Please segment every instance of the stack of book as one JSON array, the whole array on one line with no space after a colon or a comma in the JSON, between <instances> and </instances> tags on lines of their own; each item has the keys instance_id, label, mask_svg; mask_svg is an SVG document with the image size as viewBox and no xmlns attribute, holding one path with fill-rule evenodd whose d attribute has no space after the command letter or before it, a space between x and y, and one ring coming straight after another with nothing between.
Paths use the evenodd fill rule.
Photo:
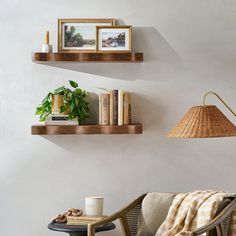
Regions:
<instances>
[{"instance_id":1,"label":"stack of book","mask_svg":"<svg viewBox=\"0 0 236 236\"><path fill-rule=\"evenodd\" d=\"M124 90L113 90L108 93L103 93L99 95L99 125L127 125L131 124L131 111L130 94L127 92L122 91Z\"/></svg>"},{"instance_id":2,"label":"stack of book","mask_svg":"<svg viewBox=\"0 0 236 236\"><path fill-rule=\"evenodd\" d=\"M67 216L67 225L85 225L94 223L104 218L105 216L98 217L90 216L83 215L81 216Z\"/></svg>"},{"instance_id":3,"label":"stack of book","mask_svg":"<svg viewBox=\"0 0 236 236\"><path fill-rule=\"evenodd\" d=\"M49 115L46 120L45 123L45 125L78 125L78 123L77 119L70 120L68 119L68 115Z\"/></svg>"}]
</instances>

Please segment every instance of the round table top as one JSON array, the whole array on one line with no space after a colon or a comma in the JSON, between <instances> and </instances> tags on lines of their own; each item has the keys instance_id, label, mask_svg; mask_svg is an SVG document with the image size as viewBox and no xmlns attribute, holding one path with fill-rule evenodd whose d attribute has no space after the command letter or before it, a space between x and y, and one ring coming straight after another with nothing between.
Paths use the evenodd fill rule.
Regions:
<instances>
[{"instance_id":1,"label":"round table top","mask_svg":"<svg viewBox=\"0 0 236 236\"><path fill-rule=\"evenodd\" d=\"M79 232L87 232L87 225L68 225L65 223L49 223L48 225L48 229L56 231L64 232L68 233ZM115 229L116 227L114 223L109 223L102 226L99 226L95 228L95 232L106 231Z\"/></svg>"}]
</instances>

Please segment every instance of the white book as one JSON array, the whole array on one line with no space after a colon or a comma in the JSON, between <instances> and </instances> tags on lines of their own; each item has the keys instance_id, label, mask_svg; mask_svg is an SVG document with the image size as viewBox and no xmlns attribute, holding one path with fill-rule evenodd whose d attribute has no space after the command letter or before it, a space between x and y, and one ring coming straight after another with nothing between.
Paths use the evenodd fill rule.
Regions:
<instances>
[{"instance_id":1,"label":"white book","mask_svg":"<svg viewBox=\"0 0 236 236\"><path fill-rule=\"evenodd\" d=\"M60 114L51 114L47 117L68 117L68 115Z\"/></svg>"},{"instance_id":2,"label":"white book","mask_svg":"<svg viewBox=\"0 0 236 236\"><path fill-rule=\"evenodd\" d=\"M73 120L69 121L45 121L45 125L78 125L78 121L74 121Z\"/></svg>"},{"instance_id":3,"label":"white book","mask_svg":"<svg viewBox=\"0 0 236 236\"><path fill-rule=\"evenodd\" d=\"M124 91L122 90L118 90L118 125L123 125L123 111L124 107L123 109L124 95Z\"/></svg>"}]
</instances>

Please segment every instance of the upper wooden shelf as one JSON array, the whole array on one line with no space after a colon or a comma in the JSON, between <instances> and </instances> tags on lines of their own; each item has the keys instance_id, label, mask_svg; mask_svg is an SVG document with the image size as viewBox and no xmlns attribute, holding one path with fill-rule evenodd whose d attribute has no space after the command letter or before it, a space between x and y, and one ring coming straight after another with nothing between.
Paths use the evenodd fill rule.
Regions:
<instances>
[{"instance_id":1,"label":"upper wooden shelf","mask_svg":"<svg viewBox=\"0 0 236 236\"><path fill-rule=\"evenodd\" d=\"M46 62L53 62L57 61L66 62L142 62L143 60L143 53L126 52L114 53L107 53L109 52L103 53L98 52L86 53L48 53L34 52L36 53L32 53L32 61L35 62L41 63Z\"/></svg>"},{"instance_id":2,"label":"upper wooden shelf","mask_svg":"<svg viewBox=\"0 0 236 236\"><path fill-rule=\"evenodd\" d=\"M142 129L142 124L134 124L130 125L121 125L123 126L114 125L110 126L106 125L107 126L99 125L62 125L64 126L58 125L47 125L49 126L43 125L33 125L31 128L31 134L34 135L50 135L81 134L142 134L143 130Z\"/></svg>"}]
</instances>

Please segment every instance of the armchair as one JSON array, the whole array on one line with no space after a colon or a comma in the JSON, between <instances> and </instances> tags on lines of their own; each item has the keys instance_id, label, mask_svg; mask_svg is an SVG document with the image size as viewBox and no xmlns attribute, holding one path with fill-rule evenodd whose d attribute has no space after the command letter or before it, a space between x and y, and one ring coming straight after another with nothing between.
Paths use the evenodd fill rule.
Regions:
<instances>
[{"instance_id":1,"label":"armchair","mask_svg":"<svg viewBox=\"0 0 236 236\"><path fill-rule=\"evenodd\" d=\"M93 224L88 224L88 236L95 236L95 227L117 220L121 221L120 222L121 226L124 236L139 236L143 235L148 236L154 236L156 231L164 220L175 195L176 194L170 193L151 193L147 194L144 194L140 196L125 207L111 215ZM229 236L229 227L232 213L236 208L236 198L231 197L224 200L221 204L214 218L211 222L206 225L191 232L191 236L197 236L208 232L210 236ZM146 217L148 219L143 219Z\"/></svg>"}]
</instances>

